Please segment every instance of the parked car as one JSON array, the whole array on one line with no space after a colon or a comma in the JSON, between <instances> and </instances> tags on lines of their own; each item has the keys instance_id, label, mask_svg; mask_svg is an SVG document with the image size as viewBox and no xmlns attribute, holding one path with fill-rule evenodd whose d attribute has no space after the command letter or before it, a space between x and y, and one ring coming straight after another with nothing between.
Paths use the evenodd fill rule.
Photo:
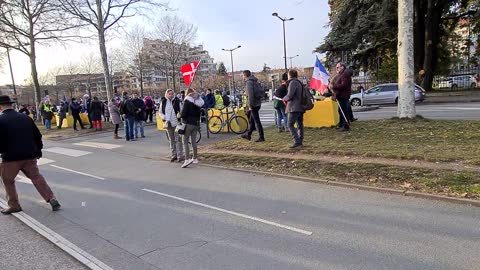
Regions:
<instances>
[{"instance_id":1,"label":"parked car","mask_svg":"<svg viewBox=\"0 0 480 270\"><path fill-rule=\"evenodd\" d=\"M448 89L455 90L459 88L475 88L477 87L477 83L475 77L472 75L465 75L461 76L449 77L443 79L439 81L438 86L439 89Z\"/></svg>"},{"instance_id":2,"label":"parked car","mask_svg":"<svg viewBox=\"0 0 480 270\"><path fill-rule=\"evenodd\" d=\"M398 83L389 83L375 86L365 91L362 91L359 93L351 95L350 100L351 106L379 105L377 104L397 104L399 94ZM422 102L425 98L425 90L418 85L415 85L415 102Z\"/></svg>"}]
</instances>

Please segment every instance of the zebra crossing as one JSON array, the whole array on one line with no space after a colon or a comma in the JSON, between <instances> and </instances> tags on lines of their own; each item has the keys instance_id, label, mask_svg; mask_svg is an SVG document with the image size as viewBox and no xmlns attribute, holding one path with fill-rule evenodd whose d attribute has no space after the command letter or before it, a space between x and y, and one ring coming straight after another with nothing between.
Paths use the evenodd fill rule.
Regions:
<instances>
[{"instance_id":1,"label":"zebra crossing","mask_svg":"<svg viewBox=\"0 0 480 270\"><path fill-rule=\"evenodd\" d=\"M44 149L42 151L56 154L75 158L92 154L92 152L64 147L53 147ZM109 150L119 148L124 146L120 145L104 143L100 143L88 141L83 141L85 142L73 143L72 145L91 148L101 149L105 150ZM57 162L54 160L42 157L37 162L37 166L42 166L50 164L50 166L61 169L68 170L68 169L51 164ZM28 184L32 184L29 178L28 178L23 175L19 174L16 178L17 182ZM86 174L88 176L100 179L101 180L105 180L102 178Z\"/></svg>"},{"instance_id":2,"label":"zebra crossing","mask_svg":"<svg viewBox=\"0 0 480 270\"><path fill-rule=\"evenodd\" d=\"M276 124L275 121L275 109L274 109L272 104L270 103L264 103L261 108L260 111L260 118L263 126L266 127L272 126Z\"/></svg>"}]
</instances>

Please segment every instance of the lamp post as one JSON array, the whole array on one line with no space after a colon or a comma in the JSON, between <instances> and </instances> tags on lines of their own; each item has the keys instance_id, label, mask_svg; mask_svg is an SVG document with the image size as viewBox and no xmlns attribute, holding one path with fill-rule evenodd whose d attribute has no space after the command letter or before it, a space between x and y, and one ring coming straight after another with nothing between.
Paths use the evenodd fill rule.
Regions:
<instances>
[{"instance_id":1,"label":"lamp post","mask_svg":"<svg viewBox=\"0 0 480 270\"><path fill-rule=\"evenodd\" d=\"M233 91L234 99L237 100L236 89L235 84L234 73L233 56L233 51L237 49L241 48L241 45L238 45L237 47L230 49L224 49L222 48L223 51L229 51L231 56L231 63L232 71L232 75Z\"/></svg>"},{"instance_id":2,"label":"lamp post","mask_svg":"<svg viewBox=\"0 0 480 270\"><path fill-rule=\"evenodd\" d=\"M288 19L285 17L280 17L276 12L271 15L278 18L282 21L283 25L283 29L284 45L284 57L285 71L287 72L288 70L287 65L286 46L286 42L285 25L285 21L290 21L295 19L293 18L288 18Z\"/></svg>"},{"instance_id":3,"label":"lamp post","mask_svg":"<svg viewBox=\"0 0 480 270\"><path fill-rule=\"evenodd\" d=\"M289 57L287 57L290 61L290 68L292 69L293 68L292 59L293 59L299 56L298 53L297 55Z\"/></svg>"}]
</instances>

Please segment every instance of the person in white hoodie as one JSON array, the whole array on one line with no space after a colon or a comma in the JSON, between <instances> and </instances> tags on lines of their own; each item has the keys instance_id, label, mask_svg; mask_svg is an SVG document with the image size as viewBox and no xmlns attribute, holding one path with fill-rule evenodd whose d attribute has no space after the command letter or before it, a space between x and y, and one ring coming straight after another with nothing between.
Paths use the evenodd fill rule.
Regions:
<instances>
[{"instance_id":1,"label":"person in white hoodie","mask_svg":"<svg viewBox=\"0 0 480 270\"><path fill-rule=\"evenodd\" d=\"M181 136L175 131L176 127L179 123L177 116L181 109L181 100L175 96L173 89L168 89L165 94L160 103L160 108L158 112L160 117L163 121L169 137L170 138L171 162L180 161L178 162L184 161L183 149L182 140Z\"/></svg>"},{"instance_id":2,"label":"person in white hoodie","mask_svg":"<svg viewBox=\"0 0 480 270\"><path fill-rule=\"evenodd\" d=\"M200 127L200 121L201 109L204 105L204 102L200 95L193 89L189 88L186 93L186 95L181 113L181 117L182 123L186 124L185 131L183 137L183 142L185 157L185 161L181 168L187 168L191 163L198 163L198 159L197 146L196 138L198 130ZM191 141L193 152L193 157L190 159L189 141Z\"/></svg>"}]
</instances>

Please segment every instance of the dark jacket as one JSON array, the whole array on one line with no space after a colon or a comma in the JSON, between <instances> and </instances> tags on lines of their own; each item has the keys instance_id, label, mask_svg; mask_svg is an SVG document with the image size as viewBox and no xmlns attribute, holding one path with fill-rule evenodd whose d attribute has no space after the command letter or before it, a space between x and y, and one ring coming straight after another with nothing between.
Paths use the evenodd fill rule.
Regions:
<instances>
[{"instance_id":1,"label":"dark jacket","mask_svg":"<svg viewBox=\"0 0 480 270\"><path fill-rule=\"evenodd\" d=\"M97 100L93 100L90 104L88 111L91 117L92 121L100 121L102 120L102 116L104 112L104 105L101 101Z\"/></svg>"},{"instance_id":2,"label":"dark jacket","mask_svg":"<svg viewBox=\"0 0 480 270\"><path fill-rule=\"evenodd\" d=\"M48 120L52 120L53 116L54 116L55 108L53 105L42 104L41 107L41 114L43 118Z\"/></svg>"},{"instance_id":3,"label":"dark jacket","mask_svg":"<svg viewBox=\"0 0 480 270\"><path fill-rule=\"evenodd\" d=\"M287 85L285 84L281 84L275 91L274 96L275 96L282 99L287 95ZM274 108L284 108L285 106L285 105L282 101L275 99L273 100Z\"/></svg>"},{"instance_id":4,"label":"dark jacket","mask_svg":"<svg viewBox=\"0 0 480 270\"><path fill-rule=\"evenodd\" d=\"M258 81L258 79L253 75L252 75L247 79L246 83L247 99L247 103L250 108L256 107L260 107L261 105L261 98L255 98L254 90L254 86Z\"/></svg>"},{"instance_id":5,"label":"dark jacket","mask_svg":"<svg viewBox=\"0 0 480 270\"><path fill-rule=\"evenodd\" d=\"M299 112L304 112L304 110L302 104L302 95L303 87L301 82L297 79L292 79L287 82L288 86L288 90L287 94L284 98L284 101L287 101L286 113Z\"/></svg>"},{"instance_id":6,"label":"dark jacket","mask_svg":"<svg viewBox=\"0 0 480 270\"><path fill-rule=\"evenodd\" d=\"M132 100L136 110L135 119L137 121L145 121L146 119L146 114L145 109L146 111L146 106L143 100L139 98L136 98Z\"/></svg>"},{"instance_id":7,"label":"dark jacket","mask_svg":"<svg viewBox=\"0 0 480 270\"><path fill-rule=\"evenodd\" d=\"M19 113L26 114L24 115L29 115L30 113L28 109L27 108L23 108L19 110Z\"/></svg>"},{"instance_id":8,"label":"dark jacket","mask_svg":"<svg viewBox=\"0 0 480 270\"><path fill-rule=\"evenodd\" d=\"M120 113L125 116L123 117L130 118L134 118L136 109L132 99L126 99L122 101L120 105Z\"/></svg>"},{"instance_id":9,"label":"dark jacket","mask_svg":"<svg viewBox=\"0 0 480 270\"><path fill-rule=\"evenodd\" d=\"M215 96L211 93L209 94L207 94L204 98L205 103L205 107L208 109L210 108L214 108L215 106Z\"/></svg>"},{"instance_id":10,"label":"dark jacket","mask_svg":"<svg viewBox=\"0 0 480 270\"><path fill-rule=\"evenodd\" d=\"M66 103L64 103L60 105L59 116L60 117L61 117L65 118L68 111L68 104Z\"/></svg>"},{"instance_id":11,"label":"dark jacket","mask_svg":"<svg viewBox=\"0 0 480 270\"><path fill-rule=\"evenodd\" d=\"M336 77L334 82L333 85L333 90L336 94L338 99L339 98L344 99L349 99L352 91L351 89L352 85L351 73L347 70L345 70L345 71Z\"/></svg>"},{"instance_id":12,"label":"dark jacket","mask_svg":"<svg viewBox=\"0 0 480 270\"><path fill-rule=\"evenodd\" d=\"M31 118L23 114L16 112L12 109L4 111L2 115L0 115L0 151L3 162L7 162L34 159L42 156L41 151L43 147L42 136L39 130Z\"/></svg>"},{"instance_id":13,"label":"dark jacket","mask_svg":"<svg viewBox=\"0 0 480 270\"><path fill-rule=\"evenodd\" d=\"M181 117L182 123L192 125L198 126L200 125L199 121L200 121L201 108L198 106L188 98L184 99L184 104L181 113Z\"/></svg>"},{"instance_id":14,"label":"dark jacket","mask_svg":"<svg viewBox=\"0 0 480 270\"><path fill-rule=\"evenodd\" d=\"M73 102L70 104L70 108L72 115L79 115L81 111L81 105L79 103Z\"/></svg>"}]
</instances>

